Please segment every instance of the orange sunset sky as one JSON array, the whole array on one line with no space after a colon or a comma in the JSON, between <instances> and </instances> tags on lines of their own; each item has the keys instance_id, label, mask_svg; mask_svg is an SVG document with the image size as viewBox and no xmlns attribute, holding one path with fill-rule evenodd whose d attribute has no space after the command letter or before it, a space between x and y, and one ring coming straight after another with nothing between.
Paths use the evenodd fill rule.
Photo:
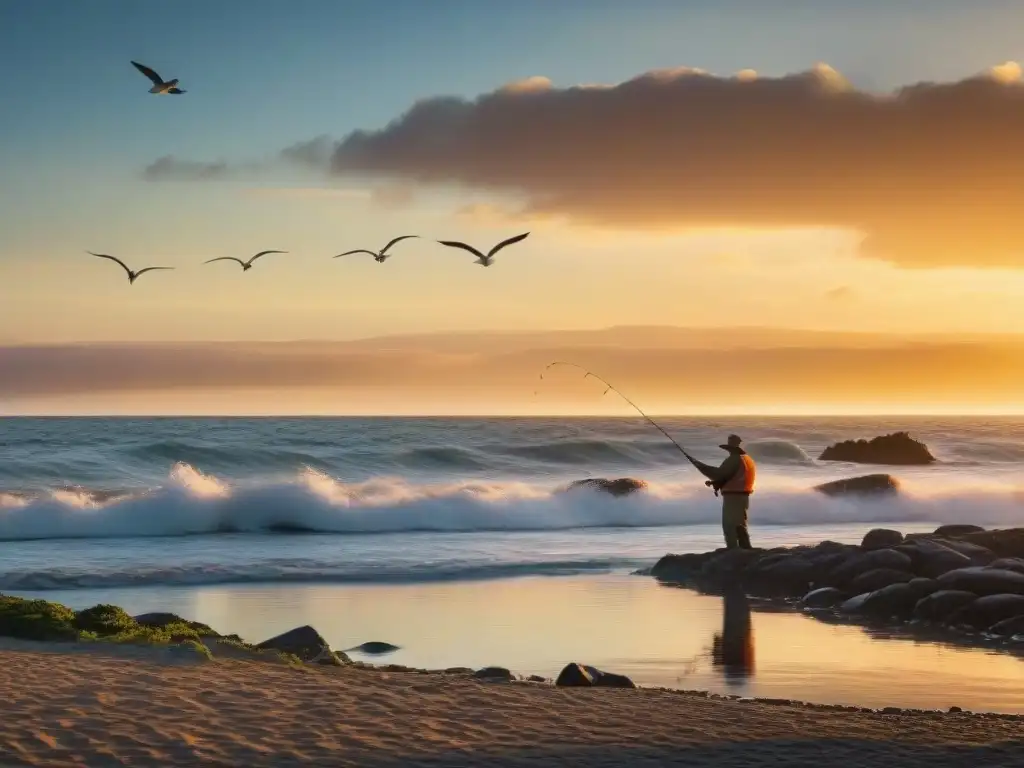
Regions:
<instances>
[{"instance_id":1,"label":"orange sunset sky","mask_svg":"<svg viewBox=\"0 0 1024 768\"><path fill-rule=\"evenodd\" d=\"M7 96L0 136L0 414L371 414L628 414L626 407L566 370L537 385L543 365L558 358L590 366L656 413L1024 413L1024 80L1023 5L1009 2L778 3L706 2L564 3L540 15L534 3L496 3L491 11L459 2L397 15L384 62L375 46L384 24L368 3L310 3L303 18L259 2L245 17L188 4L194 23L173 30L152 22L155 11L109 2L97 16L84 8L53 15L26 3L0 30L0 59L26 73ZM435 240L458 239L485 247L525 230L532 234L485 269ZM128 60L147 60L189 88L182 98L153 97ZM418 234L381 265L365 255L330 258L346 249L379 247L399 234ZM117 255L134 267L172 265L129 284L117 265L89 257L86 250ZM59 49L91 73L84 92L49 61ZM214 256L248 256L279 248L246 272ZM439 29L482 37L454 47L437 41ZM291 41L271 57L261 48L269 39Z\"/></svg>"}]
</instances>

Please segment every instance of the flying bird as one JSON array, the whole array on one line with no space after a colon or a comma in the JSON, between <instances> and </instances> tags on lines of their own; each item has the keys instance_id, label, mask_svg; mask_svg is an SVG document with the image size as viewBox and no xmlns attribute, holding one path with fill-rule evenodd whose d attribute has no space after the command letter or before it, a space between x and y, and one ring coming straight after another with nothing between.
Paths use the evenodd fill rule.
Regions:
<instances>
[{"instance_id":1,"label":"flying bird","mask_svg":"<svg viewBox=\"0 0 1024 768\"><path fill-rule=\"evenodd\" d=\"M257 253L246 262L236 257L218 257L204 262L206 264L222 260L229 260L237 262L241 265L243 272L251 269L254 261L264 255L276 253L281 254L288 253L288 252L276 250L268 250Z\"/></svg>"},{"instance_id":2,"label":"flying bird","mask_svg":"<svg viewBox=\"0 0 1024 768\"><path fill-rule=\"evenodd\" d=\"M379 252L363 249L358 249L339 254L333 258L359 253L365 253L371 255L378 263L382 263L393 254L388 254L388 250L397 243L406 239L416 238L419 236L413 235L408 235L395 238L386 244Z\"/></svg>"},{"instance_id":3,"label":"flying bird","mask_svg":"<svg viewBox=\"0 0 1024 768\"><path fill-rule=\"evenodd\" d=\"M138 277L147 272L157 270L169 270L175 268L160 266L147 267L137 271L132 270L119 259L110 255L87 252L91 255L113 261L120 265L127 273L130 284L133 284Z\"/></svg>"},{"instance_id":4,"label":"flying bird","mask_svg":"<svg viewBox=\"0 0 1024 768\"><path fill-rule=\"evenodd\" d=\"M463 249L477 256L477 263L486 267L491 265L497 252L509 245L517 243L526 239L530 233L528 232L512 237L500 242L491 249L486 255L468 244L456 241L438 241L440 244L451 247Z\"/></svg>"},{"instance_id":5,"label":"flying bird","mask_svg":"<svg viewBox=\"0 0 1024 768\"><path fill-rule=\"evenodd\" d=\"M153 82L153 86L148 93L155 94L169 94L178 95L183 94L187 92L177 87L179 80L175 79L165 81L152 69L135 61L131 61L132 65Z\"/></svg>"}]
</instances>

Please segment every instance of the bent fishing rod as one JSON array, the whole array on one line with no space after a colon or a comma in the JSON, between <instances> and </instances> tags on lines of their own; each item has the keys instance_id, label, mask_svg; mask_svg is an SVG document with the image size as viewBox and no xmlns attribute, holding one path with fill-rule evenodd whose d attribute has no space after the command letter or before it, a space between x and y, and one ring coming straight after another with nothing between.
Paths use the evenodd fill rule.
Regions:
<instances>
[{"instance_id":1,"label":"bent fishing rod","mask_svg":"<svg viewBox=\"0 0 1024 768\"><path fill-rule=\"evenodd\" d=\"M614 392L635 410L651 425L657 429L697 468L697 462L687 452L671 435L649 416L635 403L618 389L601 377L580 365L571 362L555 361L546 366L540 376L543 381L545 371L555 366L567 366L575 368L584 372L584 379L593 378L598 381L606 387L604 394Z\"/></svg>"}]
</instances>

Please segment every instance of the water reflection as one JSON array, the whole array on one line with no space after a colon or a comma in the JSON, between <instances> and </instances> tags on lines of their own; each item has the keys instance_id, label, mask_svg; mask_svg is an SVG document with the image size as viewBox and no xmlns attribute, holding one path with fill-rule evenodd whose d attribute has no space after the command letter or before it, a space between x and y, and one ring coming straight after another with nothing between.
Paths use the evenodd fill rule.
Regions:
<instances>
[{"instance_id":1,"label":"water reflection","mask_svg":"<svg viewBox=\"0 0 1024 768\"><path fill-rule=\"evenodd\" d=\"M722 606L722 629L713 636L711 655L713 666L721 669L724 680L729 686L739 686L746 682L755 672L755 648L750 603L743 590L729 590L723 595Z\"/></svg>"}]
</instances>

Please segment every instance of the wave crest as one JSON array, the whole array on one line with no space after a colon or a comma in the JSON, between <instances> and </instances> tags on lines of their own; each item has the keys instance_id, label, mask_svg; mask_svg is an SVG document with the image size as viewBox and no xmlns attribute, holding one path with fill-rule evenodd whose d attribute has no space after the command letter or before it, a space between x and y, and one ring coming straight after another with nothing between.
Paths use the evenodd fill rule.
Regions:
<instances>
[{"instance_id":1,"label":"wave crest","mask_svg":"<svg viewBox=\"0 0 1024 768\"><path fill-rule=\"evenodd\" d=\"M362 483L343 483L315 469L306 469L290 481L232 485L184 463L174 467L166 484L156 489L102 499L85 491L54 491L44 497L0 498L0 540L177 536L226 532L276 532L299 531L342 534L428 531L449 532L556 530L578 528L679 526L718 523L721 502L694 481L685 484L653 483L645 490L619 499L586 487L562 491L522 482L464 482L418 485L402 478L378 477ZM1021 521L1021 501L1015 489L988 484L981 487L962 486L922 493L909 486L899 497L883 499L831 498L804 488L767 489L757 492L751 514L757 525L894 522L974 522L984 525L1012 524Z\"/></svg>"}]
</instances>

